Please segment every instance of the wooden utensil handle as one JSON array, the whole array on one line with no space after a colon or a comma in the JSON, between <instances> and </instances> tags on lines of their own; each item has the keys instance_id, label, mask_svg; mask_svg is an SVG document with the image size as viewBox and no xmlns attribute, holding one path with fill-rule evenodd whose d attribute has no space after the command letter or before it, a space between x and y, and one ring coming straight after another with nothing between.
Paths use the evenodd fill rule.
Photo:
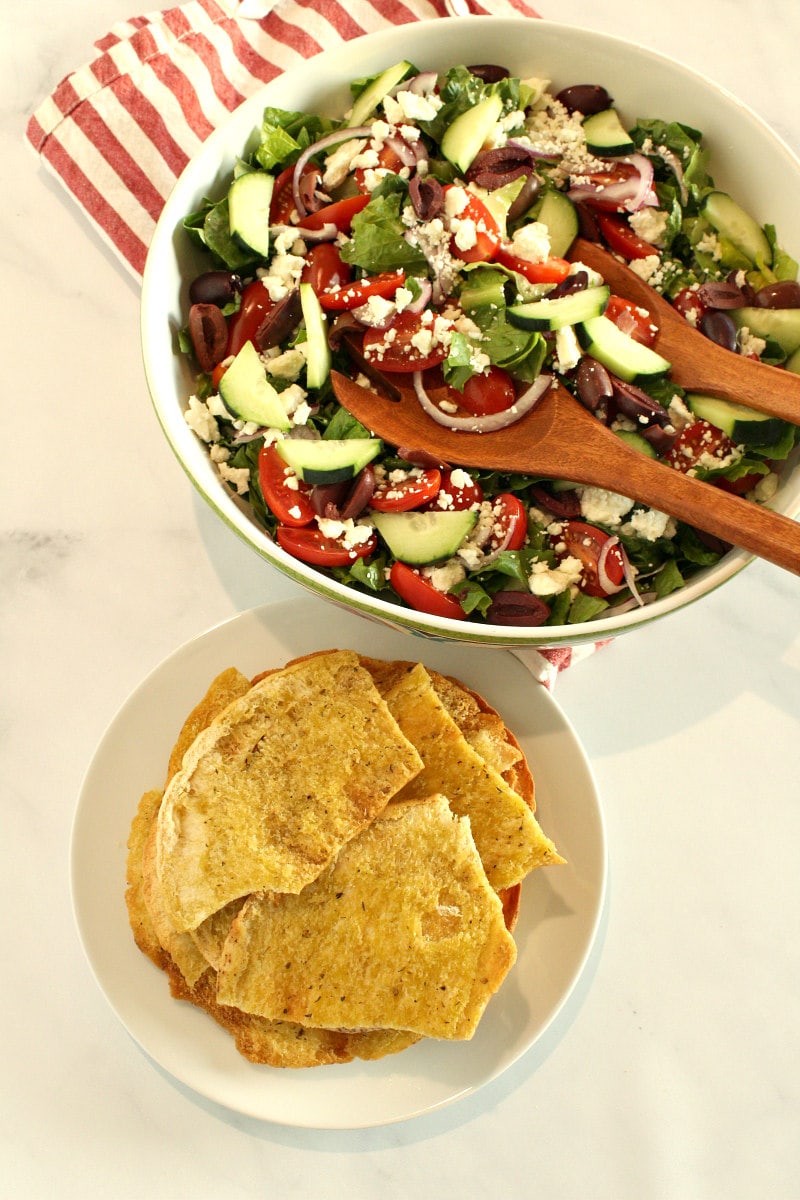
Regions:
<instances>
[{"instance_id":1,"label":"wooden utensil handle","mask_svg":"<svg viewBox=\"0 0 800 1200\"><path fill-rule=\"evenodd\" d=\"M800 576L800 523L763 506L666 467L657 461L643 458L636 475L636 499Z\"/></svg>"}]
</instances>

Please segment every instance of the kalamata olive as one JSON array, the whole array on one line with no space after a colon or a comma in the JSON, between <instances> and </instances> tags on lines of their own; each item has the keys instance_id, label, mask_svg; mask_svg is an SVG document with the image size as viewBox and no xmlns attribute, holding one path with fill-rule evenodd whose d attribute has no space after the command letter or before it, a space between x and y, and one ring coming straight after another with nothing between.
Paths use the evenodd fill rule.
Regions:
<instances>
[{"instance_id":1,"label":"kalamata olive","mask_svg":"<svg viewBox=\"0 0 800 1200\"><path fill-rule=\"evenodd\" d=\"M631 384L612 376L613 397L618 411L637 423L643 429L647 426L654 424L664 427L669 424L669 413L665 407L641 389Z\"/></svg>"},{"instance_id":2,"label":"kalamata olive","mask_svg":"<svg viewBox=\"0 0 800 1200\"><path fill-rule=\"evenodd\" d=\"M544 623L550 615L550 609L544 601L530 593L518 591L502 591L495 595L487 612L487 619L490 623L509 626L538 626Z\"/></svg>"},{"instance_id":3,"label":"kalamata olive","mask_svg":"<svg viewBox=\"0 0 800 1200\"><path fill-rule=\"evenodd\" d=\"M468 70L486 83L496 83L503 79L508 78L510 73L508 69L498 65L490 64L479 64L468 67Z\"/></svg>"},{"instance_id":4,"label":"kalamata olive","mask_svg":"<svg viewBox=\"0 0 800 1200\"><path fill-rule=\"evenodd\" d=\"M240 292L242 286L240 277L236 274L225 270L213 270L204 273L194 279L189 287L189 299L191 304L214 304L222 308L234 299L235 295Z\"/></svg>"},{"instance_id":5,"label":"kalamata olive","mask_svg":"<svg viewBox=\"0 0 800 1200\"><path fill-rule=\"evenodd\" d=\"M524 214L536 199L541 187L541 179L532 171L526 176L523 184L517 196L509 208L507 218L512 221Z\"/></svg>"},{"instance_id":6,"label":"kalamata olive","mask_svg":"<svg viewBox=\"0 0 800 1200\"><path fill-rule=\"evenodd\" d=\"M664 427L656 422L639 430L641 435L653 448L658 456L662 456L667 454L672 448L677 439L678 434L670 424Z\"/></svg>"},{"instance_id":7,"label":"kalamata olive","mask_svg":"<svg viewBox=\"0 0 800 1200\"><path fill-rule=\"evenodd\" d=\"M603 240L600 228L596 216L589 206L579 200L575 205L576 214L578 218L579 230L579 234L583 239L593 242L600 242Z\"/></svg>"},{"instance_id":8,"label":"kalamata olive","mask_svg":"<svg viewBox=\"0 0 800 1200\"><path fill-rule=\"evenodd\" d=\"M357 475L340 506L339 519L344 520L358 517L368 505L373 495L376 485L376 476L372 467L368 464Z\"/></svg>"},{"instance_id":9,"label":"kalamata olive","mask_svg":"<svg viewBox=\"0 0 800 1200\"><path fill-rule=\"evenodd\" d=\"M198 304L191 305L189 316L189 332L197 359L202 371L209 372L225 357L228 337L227 323L221 309L214 304Z\"/></svg>"},{"instance_id":10,"label":"kalamata olive","mask_svg":"<svg viewBox=\"0 0 800 1200\"><path fill-rule=\"evenodd\" d=\"M315 512L319 516L330 519L337 519L340 511L339 506L346 496L350 484L346 481L333 484L317 485L312 488L310 499Z\"/></svg>"},{"instance_id":11,"label":"kalamata olive","mask_svg":"<svg viewBox=\"0 0 800 1200\"><path fill-rule=\"evenodd\" d=\"M410 465L426 469L437 469L443 471L451 470L450 464L427 451L420 448L398 447L397 452L398 456Z\"/></svg>"},{"instance_id":12,"label":"kalamata olive","mask_svg":"<svg viewBox=\"0 0 800 1200\"><path fill-rule=\"evenodd\" d=\"M428 221L438 216L444 207L444 190L440 182L432 176L421 177L416 173L409 182L409 193L415 213L421 221Z\"/></svg>"},{"instance_id":13,"label":"kalamata olive","mask_svg":"<svg viewBox=\"0 0 800 1200\"><path fill-rule=\"evenodd\" d=\"M556 99L561 103L571 112L578 112L586 116L608 109L612 106L613 101L606 89L598 85L584 84L568 86L556 95Z\"/></svg>"},{"instance_id":14,"label":"kalamata olive","mask_svg":"<svg viewBox=\"0 0 800 1200\"><path fill-rule=\"evenodd\" d=\"M779 309L792 308L800 308L800 284L794 281L786 280L768 284L762 287L755 292L753 303L759 307Z\"/></svg>"},{"instance_id":15,"label":"kalamata olive","mask_svg":"<svg viewBox=\"0 0 800 1200\"><path fill-rule=\"evenodd\" d=\"M737 328L732 318L725 311L713 310L704 314L700 319L698 327L704 335L717 344L735 353L737 349Z\"/></svg>"},{"instance_id":16,"label":"kalamata olive","mask_svg":"<svg viewBox=\"0 0 800 1200\"><path fill-rule=\"evenodd\" d=\"M710 281L701 285L697 290L697 297L701 304L708 308L721 310L738 308L743 306L747 303L747 299L741 288L731 282L721 281Z\"/></svg>"},{"instance_id":17,"label":"kalamata olive","mask_svg":"<svg viewBox=\"0 0 800 1200\"><path fill-rule=\"evenodd\" d=\"M584 270L578 270L568 275L559 283L548 292L548 299L558 298L584 290L588 287L589 279L588 273Z\"/></svg>"},{"instance_id":18,"label":"kalamata olive","mask_svg":"<svg viewBox=\"0 0 800 1200\"><path fill-rule=\"evenodd\" d=\"M609 373L603 365L591 358L585 357L579 361L576 374L576 386L578 398L583 405L591 411L595 412L613 396L613 387Z\"/></svg>"},{"instance_id":19,"label":"kalamata olive","mask_svg":"<svg viewBox=\"0 0 800 1200\"><path fill-rule=\"evenodd\" d=\"M534 485L529 488L529 496L532 502L538 507L557 517L564 519L572 519L581 516L581 506L579 493L574 489L568 489L555 495L551 494L546 488L539 485Z\"/></svg>"},{"instance_id":20,"label":"kalamata olive","mask_svg":"<svg viewBox=\"0 0 800 1200\"><path fill-rule=\"evenodd\" d=\"M254 339L258 349L262 351L278 345L293 332L302 319L302 308L299 288L294 288L290 292L267 311L256 332Z\"/></svg>"}]
</instances>

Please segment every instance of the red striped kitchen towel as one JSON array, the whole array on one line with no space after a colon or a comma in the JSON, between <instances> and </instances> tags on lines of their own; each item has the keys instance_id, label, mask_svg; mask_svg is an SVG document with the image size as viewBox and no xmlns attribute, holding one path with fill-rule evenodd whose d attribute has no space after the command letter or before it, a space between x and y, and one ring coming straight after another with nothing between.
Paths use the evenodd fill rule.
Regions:
<instances>
[{"instance_id":1,"label":"red striped kitchen towel","mask_svg":"<svg viewBox=\"0 0 800 1200\"><path fill-rule=\"evenodd\" d=\"M67 76L29 118L27 140L73 196L95 227L137 277L141 275L156 220L177 177L210 132L245 99L287 68L341 42L396 25L448 15L445 0L193 0L186 4L121 22L96 43L97 57ZM525 0L468 0L473 15L537 16Z\"/></svg>"},{"instance_id":2,"label":"red striped kitchen towel","mask_svg":"<svg viewBox=\"0 0 800 1200\"><path fill-rule=\"evenodd\" d=\"M29 143L81 207L96 230L138 279L141 275L154 226L175 181L205 138L244 100L287 68L341 42L392 26L450 15L446 0L192 0L186 4L122 21L96 43L97 56L62 80L30 118L26 133ZM591 645L574 648L513 651L543 685L551 688L560 671L596 649ZM467 0L473 16L538 16L526 0Z\"/></svg>"}]
</instances>

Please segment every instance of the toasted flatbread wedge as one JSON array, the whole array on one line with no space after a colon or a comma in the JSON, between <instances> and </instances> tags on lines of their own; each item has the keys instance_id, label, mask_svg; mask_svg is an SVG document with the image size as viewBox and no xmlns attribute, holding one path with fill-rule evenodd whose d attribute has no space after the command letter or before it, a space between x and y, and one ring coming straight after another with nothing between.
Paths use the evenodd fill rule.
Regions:
<instances>
[{"instance_id":1,"label":"toasted flatbread wedge","mask_svg":"<svg viewBox=\"0 0 800 1200\"><path fill-rule=\"evenodd\" d=\"M184 754L196 738L227 705L250 690L251 683L247 677L235 668L228 668L215 677L205 695L186 718L170 755L167 777L167 784L181 767Z\"/></svg>"},{"instance_id":2,"label":"toasted flatbread wedge","mask_svg":"<svg viewBox=\"0 0 800 1200\"><path fill-rule=\"evenodd\" d=\"M168 976L170 992L175 998L190 1002L203 1009L234 1038L237 1049L246 1058L255 1063L277 1067L299 1068L347 1062L357 1058L368 1060L399 1052L419 1040L417 1035L393 1031L380 1031L357 1033L336 1033L326 1030L315 1030L283 1021L270 1021L218 1005L216 998L216 972L211 969L204 971L190 986L181 970L157 937L144 898L143 863L146 841L161 802L162 792L155 789L142 797L132 824L128 846L126 901L132 930L137 947Z\"/></svg>"},{"instance_id":3,"label":"toasted flatbread wedge","mask_svg":"<svg viewBox=\"0 0 800 1200\"><path fill-rule=\"evenodd\" d=\"M504 923L501 902L487 881L467 821L454 816L445 797L437 796L391 805L367 828L344 846L331 866L299 895L264 893L250 896L230 929L217 978L217 1001L254 1014L327 1029L400 1029L435 1038L470 1039L485 1008L515 960L515 944Z\"/></svg>"},{"instance_id":4,"label":"toasted flatbread wedge","mask_svg":"<svg viewBox=\"0 0 800 1200\"><path fill-rule=\"evenodd\" d=\"M316 878L348 840L370 823L389 801L421 768L420 756L398 728L369 675L352 651L336 651L306 659L270 674L224 708L198 735L183 756L181 768L167 786L157 819L156 864L166 914L177 932L187 932L235 899L263 889L296 893Z\"/></svg>"},{"instance_id":5,"label":"toasted flatbread wedge","mask_svg":"<svg viewBox=\"0 0 800 1200\"><path fill-rule=\"evenodd\" d=\"M405 672L394 678L384 692L387 704L404 734L417 747L425 767L395 798L396 802L438 792L447 796L454 812L469 818L472 831L489 882L498 891L517 885L533 868L563 861L553 843L541 830L530 806L469 743L437 694L431 676L422 664L406 664Z\"/></svg>"}]
</instances>

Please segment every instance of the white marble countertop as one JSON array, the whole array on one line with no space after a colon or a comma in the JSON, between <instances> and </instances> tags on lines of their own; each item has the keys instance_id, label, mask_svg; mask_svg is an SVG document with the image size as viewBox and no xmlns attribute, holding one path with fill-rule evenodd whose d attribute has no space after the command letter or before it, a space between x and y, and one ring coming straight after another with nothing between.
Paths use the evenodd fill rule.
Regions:
<instances>
[{"instance_id":1,"label":"white marble countertop","mask_svg":"<svg viewBox=\"0 0 800 1200\"><path fill-rule=\"evenodd\" d=\"M401 1125L350 1133L304 1132L236 1117L181 1088L148 1061L117 1022L86 965L70 909L68 862L70 826L84 771L110 718L133 687L172 649L229 615L296 590L230 535L191 489L161 437L147 398L138 346L138 289L22 142L27 114L117 20L133 15L130 0L0 0L2 90L4 346L3 425L6 447L0 510L0 610L2 617L3 955L0 1195L8 1200L278 1196L459 1198L475 1194L593 1200L789 1200L800 1195L800 887L796 853L800 840L800 583L767 564L754 564L723 590L666 622L627 637L562 676L555 695L585 743L604 799L610 847L609 897L598 954L576 1004L531 1053L490 1087L440 1112ZM800 151L797 65L800 13L796 0L669 0L540 0L543 15L630 38L681 59L738 94Z\"/></svg>"}]
</instances>

